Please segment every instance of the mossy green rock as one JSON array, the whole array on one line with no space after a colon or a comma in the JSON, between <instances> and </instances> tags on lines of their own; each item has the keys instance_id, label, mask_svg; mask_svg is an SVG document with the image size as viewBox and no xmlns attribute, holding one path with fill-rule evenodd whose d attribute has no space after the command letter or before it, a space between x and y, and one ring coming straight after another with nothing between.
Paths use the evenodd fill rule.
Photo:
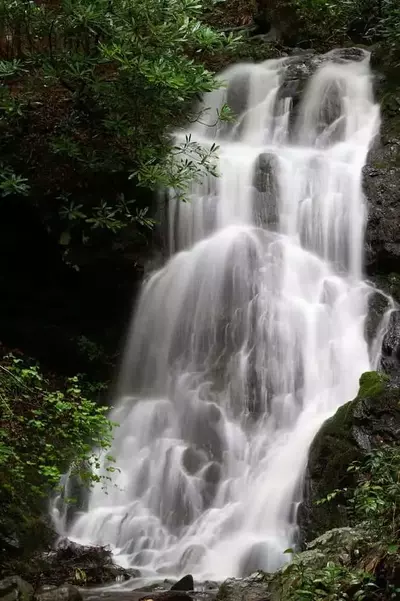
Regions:
<instances>
[{"instance_id":1,"label":"mossy green rock","mask_svg":"<svg viewBox=\"0 0 400 601\"><path fill-rule=\"evenodd\" d=\"M340 407L334 416L327 420L315 438L310 450L305 486L305 499L299 510L299 521L302 543L306 542L333 528L350 525L350 521L343 496L338 493L333 502L317 505L317 501L324 498L333 491L353 486L355 482L355 475L347 469L353 461L362 460L373 447L398 440L400 436L400 389L392 384L387 375L368 372L361 377L359 393L355 399Z\"/></svg>"},{"instance_id":2,"label":"mossy green rock","mask_svg":"<svg viewBox=\"0 0 400 601\"><path fill-rule=\"evenodd\" d=\"M292 597L293 592L298 586L298 577L300 572L306 569L310 568L316 572L326 566L329 561L344 566L350 566L356 557L361 554L367 545L365 532L357 528L344 527L331 530L327 532L308 544L306 550L301 553L295 555L292 562L284 566L272 576L269 581L269 589L270 601L283 601Z\"/></svg>"}]
</instances>

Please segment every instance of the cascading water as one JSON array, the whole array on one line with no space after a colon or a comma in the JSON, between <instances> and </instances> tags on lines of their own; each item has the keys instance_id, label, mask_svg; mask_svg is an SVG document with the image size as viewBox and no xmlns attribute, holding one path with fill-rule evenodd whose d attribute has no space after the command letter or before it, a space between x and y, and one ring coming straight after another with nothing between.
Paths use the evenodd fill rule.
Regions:
<instances>
[{"instance_id":1,"label":"cascading water","mask_svg":"<svg viewBox=\"0 0 400 601\"><path fill-rule=\"evenodd\" d=\"M192 185L190 202L182 203L171 193L169 203L170 244L174 255L144 286L131 327L120 379L118 403L110 418L119 423L112 452L121 471L106 496L99 485L91 494L86 512L76 517L68 534L77 541L111 545L124 563L139 568L144 576L177 575L190 571L201 579L243 575L257 569L276 570L285 560L284 550L296 540L296 514L309 447L322 422L342 404L356 395L359 376L371 366L364 330L369 288L362 280L362 253L365 210L360 174L379 124L379 108L373 103L368 54L350 62L333 54L321 58L321 66L310 80L299 105L284 86L290 59L234 66L221 75L226 86L204 97L202 120L188 133L205 147L219 144L219 177L207 176ZM215 124L217 111L226 101L237 114L236 122Z\"/></svg>"}]
</instances>

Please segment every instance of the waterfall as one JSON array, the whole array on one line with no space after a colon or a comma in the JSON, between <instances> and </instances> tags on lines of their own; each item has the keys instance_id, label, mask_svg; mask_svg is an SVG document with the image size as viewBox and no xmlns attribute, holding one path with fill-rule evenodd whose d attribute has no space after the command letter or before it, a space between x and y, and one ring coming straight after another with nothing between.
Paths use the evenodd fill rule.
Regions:
<instances>
[{"instance_id":1,"label":"waterfall","mask_svg":"<svg viewBox=\"0 0 400 601\"><path fill-rule=\"evenodd\" d=\"M219 178L209 174L193 183L186 203L170 191L168 203L171 259L144 284L129 331L112 420L118 422L112 452L120 471L106 495L99 484L91 493L86 511L77 516L67 535L80 542L111 545L118 561L141 570L144 577L178 576L191 571L198 579L219 579L247 574L259 568L272 572L288 560L284 550L296 543L296 518L310 443L323 422L339 407L357 394L359 375L370 368L369 350L363 333L370 287L362 280L363 237L367 211L362 190L362 168L379 125L379 107L374 103L368 53L360 52L356 60L347 60L345 54L326 54L302 91L290 85L291 58L233 66L221 74L221 88L203 97L201 120L176 139L187 136L207 149L217 143ZM232 122L217 121L218 109L226 102L238 117Z\"/></svg>"}]
</instances>

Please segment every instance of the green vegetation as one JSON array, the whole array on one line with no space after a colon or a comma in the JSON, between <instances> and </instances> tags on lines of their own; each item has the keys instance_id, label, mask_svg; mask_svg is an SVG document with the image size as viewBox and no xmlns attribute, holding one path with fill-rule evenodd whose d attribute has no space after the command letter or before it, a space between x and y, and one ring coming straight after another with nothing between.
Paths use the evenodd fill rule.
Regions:
<instances>
[{"instance_id":1,"label":"green vegetation","mask_svg":"<svg viewBox=\"0 0 400 601\"><path fill-rule=\"evenodd\" d=\"M149 195L137 190L172 186L184 194L191 179L196 177L205 169L215 171L212 151L206 151L189 139L176 144L170 137L171 129L201 116L192 110L196 97L217 87L213 75L200 60L204 52L234 46L234 38L215 31L200 21L204 9L198 0L146 0L138 4L130 0L83 0L35 1L0 0L0 196L24 195L28 197L40 213L47 227L57 235L61 246L67 251L75 245L88 245L106 232L113 237L132 224L136 236L154 225L149 208ZM220 117L229 117L225 109Z\"/></svg>"},{"instance_id":2,"label":"green vegetation","mask_svg":"<svg viewBox=\"0 0 400 601\"><path fill-rule=\"evenodd\" d=\"M400 446L394 446L382 445L382 447L375 450L369 454L363 462L355 462L349 466L349 471L355 472L358 477L358 485L349 493L349 505L353 522L362 524L376 542L388 553L397 553L400 548Z\"/></svg>"},{"instance_id":3,"label":"green vegetation","mask_svg":"<svg viewBox=\"0 0 400 601\"><path fill-rule=\"evenodd\" d=\"M291 588L285 601L346 601L351 599L361 601L370 598L371 591L377 588L373 581L373 576L366 571L355 569L353 570L333 562L329 562L322 568L316 569L311 566L305 566L300 562L298 563L293 563L288 570L292 578Z\"/></svg>"},{"instance_id":4,"label":"green vegetation","mask_svg":"<svg viewBox=\"0 0 400 601\"><path fill-rule=\"evenodd\" d=\"M216 175L215 147L206 151L188 137L179 143L170 136L173 130L203 117L194 109L196 98L218 86L212 72L238 60L263 60L290 52L290 47L311 48L319 52L341 45L371 45L384 73L397 73L400 65L400 5L398 0L143 0L0 0L0 200L3 210L18 199L20 208L33 207L50 238L55 239L66 262L80 269L92 248L94 260L99 262L110 253L122 253L133 245L144 247L156 221L152 191L173 186L184 198L190 182L207 170ZM58 488L61 474L70 468L90 486L100 478L92 470L110 447L113 426L106 417L107 409L95 402L99 386L89 386L76 377L64 380L46 377L36 364L8 354L0 363L0 553L36 544L41 536L41 518L48 496ZM319 506L332 504L331 521L321 522L323 530L342 518L363 529L369 548L367 555L356 556L348 566L332 560L319 567L292 565L295 582L287 601L367 599L397 599L400 593L390 576L398 567L400 516L400 448L382 445L362 461L354 434L354 420L364 423L367 412L385 388L386 378L369 372L360 379L360 391L356 400L343 406L323 427L316 445L323 449L318 467L321 489L329 482L334 489L321 500ZM83 334L74 337L80 356L101 367L107 361L106 350ZM391 132L397 135L399 114L398 81L392 74L393 86L386 84L382 110L391 117ZM398 274L389 275L386 286L396 297L400 296ZM379 401L391 412L398 399L392 392ZM276 28L276 40L264 40L269 27ZM231 119L229 107L222 107L220 119ZM373 423L370 430L377 439L383 431ZM383 564L386 571L383 583L377 579ZM108 478L115 468L110 456ZM137 255L127 253L133 265ZM240 41L234 32L245 35ZM221 586L220 597L227 593Z\"/></svg>"},{"instance_id":5,"label":"green vegetation","mask_svg":"<svg viewBox=\"0 0 400 601\"><path fill-rule=\"evenodd\" d=\"M13 541L24 547L35 546L39 541L35 540L45 502L49 495L59 487L61 475L70 470L89 486L96 482L108 480L115 469L112 457L106 454L111 444L113 425L106 416L108 408L100 406L87 396L87 390L94 392L93 387L87 388L78 377L69 378L60 383L47 379L36 364L11 355L5 355L0 364L0 553L13 546ZM94 469L100 467L100 461L104 455L109 465L106 478L101 478Z\"/></svg>"},{"instance_id":6,"label":"green vegetation","mask_svg":"<svg viewBox=\"0 0 400 601\"><path fill-rule=\"evenodd\" d=\"M387 59L400 59L399 38L400 7L396 0L265 0L260 3L263 8L264 19L274 24L282 33L284 38L287 42L315 48L333 48L336 44L357 43L371 44L379 41L384 45Z\"/></svg>"},{"instance_id":7,"label":"green vegetation","mask_svg":"<svg viewBox=\"0 0 400 601\"><path fill-rule=\"evenodd\" d=\"M285 577L282 581L287 583L285 601L316 601L377 600L386 601L399 599L400 590L397 577L400 564L400 446L383 445L367 455L364 461L352 463L347 470L357 475L357 484L352 488L332 491L317 504L335 503L338 493L346 496L352 530L348 529L349 538L354 537L354 549L337 548L335 552L342 560L330 560L321 566L302 558L302 554L295 556L294 561L284 571ZM361 542L355 539L362 533ZM333 550L326 548L327 556Z\"/></svg>"},{"instance_id":8,"label":"green vegetation","mask_svg":"<svg viewBox=\"0 0 400 601\"><path fill-rule=\"evenodd\" d=\"M139 4L129 0L46 0L40 1L0 0L0 197L11 202L14 195L23 196L38 212L47 229L57 238L65 260L78 269L83 249L107 243L113 253L147 239L154 224L151 189L174 186L184 196L189 182L205 169L215 173L214 150L207 152L189 138L177 144L171 137L171 131L178 126L202 118L194 109L194 99L217 86L212 71L240 58L260 60L281 54L275 43L251 42L249 37L239 41L230 30L250 28L256 34L259 19L281 30L281 42L324 50L341 43L380 43L386 62L399 60L400 9L396 0L268 0L246 3L241 0L145 0ZM221 118L231 118L228 109L221 111ZM327 22L331 33L327 37Z\"/></svg>"}]
</instances>

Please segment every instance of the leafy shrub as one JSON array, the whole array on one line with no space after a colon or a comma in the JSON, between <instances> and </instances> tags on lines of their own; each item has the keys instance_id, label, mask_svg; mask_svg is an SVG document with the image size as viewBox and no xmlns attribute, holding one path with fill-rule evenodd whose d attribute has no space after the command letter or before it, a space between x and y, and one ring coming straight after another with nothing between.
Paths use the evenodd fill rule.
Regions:
<instances>
[{"instance_id":1,"label":"leafy shrub","mask_svg":"<svg viewBox=\"0 0 400 601\"><path fill-rule=\"evenodd\" d=\"M370 453L364 462L360 463L356 462L349 467L349 471L355 471L358 475L358 484L350 494L349 502L352 512L354 521L364 524L368 531L379 541L387 546L391 552L397 552L400 546L400 447L384 445Z\"/></svg>"},{"instance_id":2,"label":"leafy shrub","mask_svg":"<svg viewBox=\"0 0 400 601\"><path fill-rule=\"evenodd\" d=\"M363 529L369 549L365 557L358 557L354 567L346 570L339 566L327 568L329 574L338 569L336 586L334 578L332 595L335 587L342 596L318 597L315 590L312 599L355 599L398 600L400 593L398 582L400 539L400 445L391 446L383 445L370 452L362 462L353 462L347 470L357 475L357 483L352 489L334 490L317 503L333 503L338 495L346 495L352 525ZM303 576L305 580L300 586L305 590L312 590L312 581L319 582L315 571L311 570ZM351 583L352 596L348 597L348 590ZM366 569L365 576L358 566L362 566ZM356 594L354 586L358 579L358 588ZM324 589L326 592L326 578L324 577ZM307 597L298 596L299 601Z\"/></svg>"},{"instance_id":3,"label":"leafy shrub","mask_svg":"<svg viewBox=\"0 0 400 601\"><path fill-rule=\"evenodd\" d=\"M78 377L69 378L59 386L45 378L38 365L24 361L11 355L6 355L0 365L0 547L15 539L21 543L31 536L43 509L47 496L59 486L61 474L72 466L72 473L78 473L83 481L89 486L100 479L95 470L99 467L101 457L111 445L113 425L106 416L108 408L99 406L84 394ZM110 462L109 473L114 470L111 456L107 456Z\"/></svg>"},{"instance_id":4,"label":"leafy shrub","mask_svg":"<svg viewBox=\"0 0 400 601\"><path fill-rule=\"evenodd\" d=\"M148 208L148 196L139 194L136 185L151 189L172 186L184 193L190 180L205 169L214 169L214 156L189 139L175 144L170 136L171 129L200 117L192 108L196 97L217 87L213 73L206 69L201 60L203 53L234 46L235 38L217 32L200 20L204 12L200 0L148 0L138 3L131 0L65 0L36 2L32 1L0 0L0 128L2 132L0 146L0 195L29 193L42 215L47 227L56 232L62 245L86 244L104 230L113 236L132 224L139 230L151 228L154 223Z\"/></svg>"},{"instance_id":5,"label":"leafy shrub","mask_svg":"<svg viewBox=\"0 0 400 601\"><path fill-rule=\"evenodd\" d=\"M399 54L400 8L397 0L265 0L261 3L265 8L266 18L271 17L273 22L284 31L287 41L297 44L316 47L325 50L331 48L337 44L345 44L350 42L365 43L380 41L384 43L386 50L393 59Z\"/></svg>"},{"instance_id":6,"label":"leafy shrub","mask_svg":"<svg viewBox=\"0 0 400 601\"><path fill-rule=\"evenodd\" d=\"M293 578L287 601L348 601L351 599L355 601L362 601L370 598L370 592L377 588L373 581L373 576L363 570L353 569L331 562L327 562L326 566L318 569L311 566L305 566L300 563L295 563L288 567Z\"/></svg>"}]
</instances>

